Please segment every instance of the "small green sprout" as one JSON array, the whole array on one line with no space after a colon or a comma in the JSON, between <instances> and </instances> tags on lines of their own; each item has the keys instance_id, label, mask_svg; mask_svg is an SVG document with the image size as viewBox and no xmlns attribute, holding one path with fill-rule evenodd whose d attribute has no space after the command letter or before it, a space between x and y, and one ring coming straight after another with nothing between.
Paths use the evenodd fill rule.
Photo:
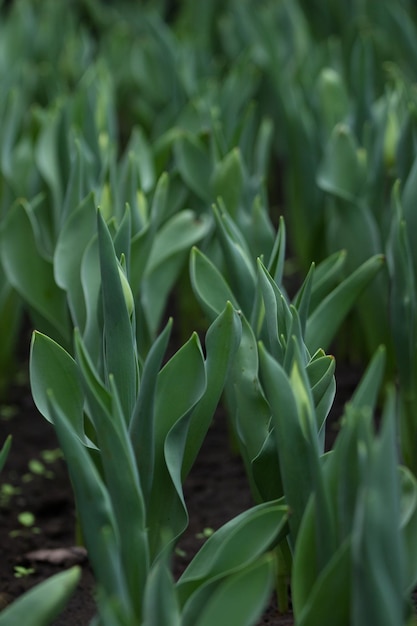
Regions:
<instances>
[{"instance_id":1,"label":"small green sprout","mask_svg":"<svg viewBox=\"0 0 417 626\"><path fill-rule=\"evenodd\" d=\"M196 538L201 539L206 539L210 537L214 532L215 531L211 528L207 527L203 529L202 532L196 534Z\"/></svg>"},{"instance_id":2,"label":"small green sprout","mask_svg":"<svg viewBox=\"0 0 417 626\"><path fill-rule=\"evenodd\" d=\"M28 511L24 511L19 514L17 518L18 522L24 527L24 530L20 529L16 529L10 532L9 536L13 538L17 537L23 534L28 531L33 534L40 534L41 531L39 527L35 526L36 519L34 514Z\"/></svg>"},{"instance_id":3,"label":"small green sprout","mask_svg":"<svg viewBox=\"0 0 417 626\"><path fill-rule=\"evenodd\" d=\"M14 566L14 577L17 578L23 578L35 573L35 569L31 567L18 566Z\"/></svg>"},{"instance_id":4,"label":"small green sprout","mask_svg":"<svg viewBox=\"0 0 417 626\"><path fill-rule=\"evenodd\" d=\"M35 518L34 514L28 511L23 511L25 512L20 513L17 518L20 524L25 527L28 528L32 527L35 523Z\"/></svg>"},{"instance_id":5,"label":"small green sprout","mask_svg":"<svg viewBox=\"0 0 417 626\"><path fill-rule=\"evenodd\" d=\"M53 463L63 458L62 450L60 448L56 448L56 449L47 450L43 450L41 453L42 460L46 463Z\"/></svg>"},{"instance_id":6,"label":"small green sprout","mask_svg":"<svg viewBox=\"0 0 417 626\"><path fill-rule=\"evenodd\" d=\"M182 558L186 558L187 556L187 552L182 549L178 547L175 550L175 554L180 557Z\"/></svg>"},{"instance_id":7,"label":"small green sprout","mask_svg":"<svg viewBox=\"0 0 417 626\"><path fill-rule=\"evenodd\" d=\"M39 475L43 475L45 472L45 466L39 461L35 459L33 459L29 461L28 466L30 471L34 474Z\"/></svg>"},{"instance_id":8,"label":"small green sprout","mask_svg":"<svg viewBox=\"0 0 417 626\"><path fill-rule=\"evenodd\" d=\"M6 506L9 504L12 497L21 493L21 489L9 483L5 483L0 486L0 506Z\"/></svg>"}]
</instances>

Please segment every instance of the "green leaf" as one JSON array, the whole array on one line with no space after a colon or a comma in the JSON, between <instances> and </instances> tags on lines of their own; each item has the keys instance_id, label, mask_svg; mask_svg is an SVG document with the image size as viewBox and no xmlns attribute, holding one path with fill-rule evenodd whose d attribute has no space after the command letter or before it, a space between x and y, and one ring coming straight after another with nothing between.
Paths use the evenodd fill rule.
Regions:
<instances>
[{"instance_id":1,"label":"green leaf","mask_svg":"<svg viewBox=\"0 0 417 626\"><path fill-rule=\"evenodd\" d=\"M102 343L103 321L101 293L101 285L100 266L98 244L98 237L94 235L83 254L81 266L81 279L86 309L86 325L83 334L83 339L90 355L95 363L101 363L103 359L103 348Z\"/></svg>"},{"instance_id":2,"label":"green leaf","mask_svg":"<svg viewBox=\"0 0 417 626\"><path fill-rule=\"evenodd\" d=\"M59 223L58 217L63 198L63 193L60 168L60 161L58 153L59 137L59 126L61 121L62 111L59 107L51 107L41 118L41 129L37 141L35 152L35 159L36 165L47 184L50 190L53 202L54 224L55 228L58 229Z\"/></svg>"},{"instance_id":3,"label":"green leaf","mask_svg":"<svg viewBox=\"0 0 417 626\"><path fill-rule=\"evenodd\" d=\"M303 428L300 420L298 408L292 387L289 379L283 368L267 352L261 343L259 349L262 382L270 407L275 428L274 430L279 457L281 473L285 496L291 511L289 522L293 542L297 536L308 500L313 489L310 461L312 443L307 438L307 434L303 432Z\"/></svg>"},{"instance_id":4,"label":"green leaf","mask_svg":"<svg viewBox=\"0 0 417 626\"><path fill-rule=\"evenodd\" d=\"M348 94L344 83L339 73L331 67L324 67L320 72L317 83L319 99L320 99L320 111L325 129L329 135L337 124L346 120L350 112L350 106Z\"/></svg>"},{"instance_id":5,"label":"green leaf","mask_svg":"<svg viewBox=\"0 0 417 626\"><path fill-rule=\"evenodd\" d=\"M190 273L191 281L194 292L204 311L210 320L215 319L223 310L227 302L230 301L236 310L240 308L229 286L219 271L209 259L200 251L197 248L193 247L190 258Z\"/></svg>"},{"instance_id":6,"label":"green leaf","mask_svg":"<svg viewBox=\"0 0 417 626\"><path fill-rule=\"evenodd\" d=\"M410 470L403 466L399 466L400 482L401 509L400 528L404 543L405 563L405 591L410 594L415 587L417 580L417 544L415 540L417 529L417 480Z\"/></svg>"},{"instance_id":7,"label":"green leaf","mask_svg":"<svg viewBox=\"0 0 417 626\"><path fill-rule=\"evenodd\" d=\"M154 419L154 461L153 480L148 515L151 550L152 555L156 556L160 548L160 541L166 539L162 535L168 531L176 535L184 529L187 518L182 499L182 491L180 481L187 427L191 411L204 394L207 383L202 350L197 334L193 333L189 340L168 362L159 373L156 391Z\"/></svg>"},{"instance_id":8,"label":"green leaf","mask_svg":"<svg viewBox=\"0 0 417 626\"><path fill-rule=\"evenodd\" d=\"M173 578L165 559L161 557L153 566L148 576L147 581L144 599L143 619L142 626L182 626L180 612Z\"/></svg>"},{"instance_id":9,"label":"green leaf","mask_svg":"<svg viewBox=\"0 0 417 626\"><path fill-rule=\"evenodd\" d=\"M212 199L209 182L211 177L212 169L211 160L209 155L202 143L197 137L190 134L184 133L177 138L174 144L174 153L178 169L184 181L191 190L201 199L206 202L210 202Z\"/></svg>"},{"instance_id":10,"label":"green leaf","mask_svg":"<svg viewBox=\"0 0 417 626\"><path fill-rule=\"evenodd\" d=\"M0 626L8 626L15 624L23 623L28 626L47 626L53 622L60 614L73 594L81 577L81 567L75 566L51 577L29 590L0 613Z\"/></svg>"},{"instance_id":11,"label":"green leaf","mask_svg":"<svg viewBox=\"0 0 417 626\"><path fill-rule=\"evenodd\" d=\"M350 405L359 410L366 409L373 411L375 410L380 390L384 375L386 358L386 351L384 346L381 346L374 355L365 372L350 401Z\"/></svg>"},{"instance_id":12,"label":"green leaf","mask_svg":"<svg viewBox=\"0 0 417 626\"><path fill-rule=\"evenodd\" d=\"M129 433L136 460L145 501L149 499L153 479L154 463L154 417L156 390L158 375L171 333L172 327L172 319L170 319L162 333L153 343L147 356L143 367L140 388L136 404L129 427Z\"/></svg>"},{"instance_id":13,"label":"green leaf","mask_svg":"<svg viewBox=\"0 0 417 626\"><path fill-rule=\"evenodd\" d=\"M346 540L335 553L326 567L315 580L314 585L308 589L308 596L302 600L297 589L298 577L303 575L296 555L294 559L292 583L294 613L297 625L302 626L320 626L333 623L342 626L350 626L351 622L350 610L351 592L350 585L351 571L350 554L351 548L350 541ZM298 552L299 555L303 547L307 547L303 541ZM303 562L305 567L311 566L304 558Z\"/></svg>"},{"instance_id":14,"label":"green leaf","mask_svg":"<svg viewBox=\"0 0 417 626\"><path fill-rule=\"evenodd\" d=\"M130 146L137 156L137 160L140 182L140 188L146 193L154 187L155 181L155 172L152 151L148 141L142 129L135 127L132 133Z\"/></svg>"},{"instance_id":15,"label":"green leaf","mask_svg":"<svg viewBox=\"0 0 417 626\"><path fill-rule=\"evenodd\" d=\"M197 217L193 211L184 210L170 218L162 227L156 235L146 267L141 288L141 300L152 335L157 332L163 312L165 308L168 296L188 256L190 248L208 234L211 226L211 220L206 217Z\"/></svg>"},{"instance_id":16,"label":"green leaf","mask_svg":"<svg viewBox=\"0 0 417 626\"><path fill-rule=\"evenodd\" d=\"M286 249L286 231L284 218L280 217L278 229L267 268L269 273L276 283L276 284L281 286L284 269Z\"/></svg>"},{"instance_id":17,"label":"green leaf","mask_svg":"<svg viewBox=\"0 0 417 626\"><path fill-rule=\"evenodd\" d=\"M342 198L346 200L355 201L361 193L364 180L361 166L360 166L356 141L349 127L345 124L338 124L333 131L328 144L317 178L317 184L323 190Z\"/></svg>"},{"instance_id":18,"label":"green leaf","mask_svg":"<svg viewBox=\"0 0 417 626\"><path fill-rule=\"evenodd\" d=\"M255 296L256 274L244 240L234 223L225 210L218 210L214 205L213 210L217 228L218 239L221 246L225 261L226 271L230 278L230 283L234 293L245 315L249 318L254 305Z\"/></svg>"},{"instance_id":19,"label":"green leaf","mask_svg":"<svg viewBox=\"0 0 417 626\"><path fill-rule=\"evenodd\" d=\"M237 626L250 626L256 622L269 599L273 583L274 565L273 555L265 555L251 566L232 576L219 586L213 594L195 623L198 626Z\"/></svg>"},{"instance_id":20,"label":"green leaf","mask_svg":"<svg viewBox=\"0 0 417 626\"><path fill-rule=\"evenodd\" d=\"M238 435L238 439L241 443L241 452L248 466L259 453L269 433L270 415L270 410L261 389L258 370L258 355L256 338L251 326L244 316L242 316L242 337L234 361L230 376L230 382L228 386L228 404L235 410L234 425ZM232 404L231 392L234 393L234 399Z\"/></svg>"},{"instance_id":21,"label":"green leaf","mask_svg":"<svg viewBox=\"0 0 417 626\"><path fill-rule=\"evenodd\" d=\"M186 449L184 455L182 473L184 478L187 475L200 449L223 390L230 368L234 361L241 337L241 323L240 318L229 302L224 310L208 329L205 340L206 357L205 364L207 383L205 393L192 413L188 429Z\"/></svg>"},{"instance_id":22,"label":"green leaf","mask_svg":"<svg viewBox=\"0 0 417 626\"><path fill-rule=\"evenodd\" d=\"M84 395L80 384L78 368L73 358L60 346L47 336L35 331L32 337L30 353L30 381L32 395L37 408L48 421L53 422L53 417L49 411L50 402L48 393L52 390L55 396L59 398L60 405L79 440L86 446L95 447L85 434L84 425Z\"/></svg>"},{"instance_id":23,"label":"green leaf","mask_svg":"<svg viewBox=\"0 0 417 626\"><path fill-rule=\"evenodd\" d=\"M258 559L263 553L271 548L285 535L288 509L280 500L261 504L251 508L232 519L211 535L188 566L178 581L177 586L181 605L185 604L195 591L199 589L204 582L236 572L240 571Z\"/></svg>"},{"instance_id":24,"label":"green leaf","mask_svg":"<svg viewBox=\"0 0 417 626\"><path fill-rule=\"evenodd\" d=\"M79 334L77 334L75 343L77 357L83 377L83 381L92 419L95 426L100 452L100 459L121 540L119 550L129 595L135 608L136 616L140 613L141 600L149 565L149 558L147 538L145 507L134 454L129 438L117 389L112 376L109 378L110 393L103 387L89 359ZM132 559L132 551L136 558Z\"/></svg>"},{"instance_id":25,"label":"green leaf","mask_svg":"<svg viewBox=\"0 0 417 626\"><path fill-rule=\"evenodd\" d=\"M322 301L336 286L340 281L341 271L345 263L347 254L345 250L341 250L329 256L318 264L315 268L311 293L310 302L310 315Z\"/></svg>"},{"instance_id":26,"label":"green leaf","mask_svg":"<svg viewBox=\"0 0 417 626\"><path fill-rule=\"evenodd\" d=\"M58 332L64 341L68 343L70 339L68 313L65 292L56 285L53 274L53 265L42 257L37 247L35 236L30 216L31 206L24 200L18 200L7 214L0 231L0 253L4 270L9 281L24 300L47 320Z\"/></svg>"},{"instance_id":27,"label":"green leaf","mask_svg":"<svg viewBox=\"0 0 417 626\"><path fill-rule=\"evenodd\" d=\"M245 175L243 163L239 148L233 148L222 160L216 163L211 179L212 195L214 199L220 197L223 201L226 210L231 217L236 218L240 206L244 185L244 175Z\"/></svg>"},{"instance_id":28,"label":"green leaf","mask_svg":"<svg viewBox=\"0 0 417 626\"><path fill-rule=\"evenodd\" d=\"M90 456L75 434L65 415L54 397L51 393L49 411L52 416L61 448L65 457L74 491L75 499L83 536L96 579L99 585L103 587L109 596L116 596L121 605L130 612L130 601L127 594L127 588L124 572L121 568L119 538L112 505L107 491ZM103 542L103 533L107 538Z\"/></svg>"},{"instance_id":29,"label":"green leaf","mask_svg":"<svg viewBox=\"0 0 417 626\"><path fill-rule=\"evenodd\" d=\"M72 316L73 324L83 330L86 322L85 305L81 281L81 265L84 251L95 232L96 220L96 211L93 193L90 193L70 215L64 224L59 234L54 254L54 274L57 285L66 291L69 306Z\"/></svg>"},{"instance_id":30,"label":"green leaf","mask_svg":"<svg viewBox=\"0 0 417 626\"><path fill-rule=\"evenodd\" d=\"M126 423L130 421L136 399L138 376L134 337L119 273L119 269L112 240L108 229L99 211L97 215L98 223L98 239L103 300L105 356L106 371L108 376L113 375L122 405Z\"/></svg>"},{"instance_id":31,"label":"green leaf","mask_svg":"<svg viewBox=\"0 0 417 626\"><path fill-rule=\"evenodd\" d=\"M305 339L306 344L310 352L313 353L320 348L326 351L341 324L360 295L369 283L382 268L384 265L384 257L381 255L375 255L365 262L328 295L313 312L307 321L307 325Z\"/></svg>"},{"instance_id":32,"label":"green leaf","mask_svg":"<svg viewBox=\"0 0 417 626\"><path fill-rule=\"evenodd\" d=\"M353 531L353 587L352 622L359 626L373 624L384 626L402 623L404 612L404 547L398 530L400 517L400 499L395 424L396 417L395 396L391 388L384 409L380 437L373 443L367 466L362 461L363 469L362 489L359 493Z\"/></svg>"}]
</instances>

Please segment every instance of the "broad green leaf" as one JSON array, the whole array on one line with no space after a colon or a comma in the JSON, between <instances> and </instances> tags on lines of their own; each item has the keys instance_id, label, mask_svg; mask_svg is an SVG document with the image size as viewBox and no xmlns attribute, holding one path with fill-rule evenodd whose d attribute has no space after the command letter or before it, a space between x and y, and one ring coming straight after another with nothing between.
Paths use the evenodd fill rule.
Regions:
<instances>
[{"instance_id":1,"label":"broad green leaf","mask_svg":"<svg viewBox=\"0 0 417 626\"><path fill-rule=\"evenodd\" d=\"M184 181L191 190L201 199L206 202L210 202L213 198L210 189L210 181L212 170L211 158L201 141L197 137L190 134L183 133L174 141L174 153L177 166Z\"/></svg>"},{"instance_id":2,"label":"broad green leaf","mask_svg":"<svg viewBox=\"0 0 417 626\"><path fill-rule=\"evenodd\" d=\"M153 565L148 577L144 597L143 620L143 626L182 626L180 612L173 578L168 565L162 557Z\"/></svg>"},{"instance_id":3,"label":"broad green leaf","mask_svg":"<svg viewBox=\"0 0 417 626\"><path fill-rule=\"evenodd\" d=\"M320 112L326 132L330 135L337 123L346 121L350 111L350 106L349 99L346 87L339 72L330 67L323 67L319 75L317 83L318 93L320 101Z\"/></svg>"},{"instance_id":4,"label":"broad green leaf","mask_svg":"<svg viewBox=\"0 0 417 626\"><path fill-rule=\"evenodd\" d=\"M191 211L185 210L175 215L166 222L155 236L154 241L146 267L141 287L141 300L152 335L156 334L170 292L188 256L190 248L208 234L212 221L206 217L198 217Z\"/></svg>"},{"instance_id":5,"label":"broad green leaf","mask_svg":"<svg viewBox=\"0 0 417 626\"><path fill-rule=\"evenodd\" d=\"M54 274L57 285L66 291L68 302L72 316L73 324L83 330L86 322L85 305L81 281L81 267L84 250L94 234L96 223L96 210L94 202L94 196L91 192L75 210L70 213L59 234L54 254Z\"/></svg>"},{"instance_id":6,"label":"broad green leaf","mask_svg":"<svg viewBox=\"0 0 417 626\"><path fill-rule=\"evenodd\" d=\"M335 553L326 567L315 580L314 585L308 589L308 595L304 600L298 596L297 585L297 578L303 575L295 555L292 583L294 612L297 625L302 626L321 626L325 624L335 624L342 626L348 626L352 625L350 610L351 592L350 585L351 571L350 554L351 548L350 541L346 540ZM304 562L306 568L311 564Z\"/></svg>"},{"instance_id":7,"label":"broad green leaf","mask_svg":"<svg viewBox=\"0 0 417 626\"><path fill-rule=\"evenodd\" d=\"M294 300L293 305L296 309L300 320L302 334L304 337L308 317L310 312L310 303L313 283L314 279L315 265L312 264L306 277L303 282L303 283Z\"/></svg>"},{"instance_id":8,"label":"broad green leaf","mask_svg":"<svg viewBox=\"0 0 417 626\"><path fill-rule=\"evenodd\" d=\"M73 142L74 146L65 194L60 217L60 222L67 220L71 214L80 204L84 196L85 181L90 158L90 152L88 147L82 137L74 137Z\"/></svg>"},{"instance_id":9,"label":"broad green leaf","mask_svg":"<svg viewBox=\"0 0 417 626\"><path fill-rule=\"evenodd\" d=\"M253 496L256 502L259 501L265 502L277 499L283 496L283 489L280 470L278 453L275 442L275 436L273 430L269 430L267 434L258 454L252 460L250 467L256 492L254 493L254 488L251 484ZM264 405L268 408L266 401L263 399L264 404L261 409L264 409Z\"/></svg>"},{"instance_id":10,"label":"broad green leaf","mask_svg":"<svg viewBox=\"0 0 417 626\"><path fill-rule=\"evenodd\" d=\"M338 124L333 131L326 149L323 161L321 164L317 178L317 182L319 186L323 190L347 200L355 201L361 193L364 181L362 170L359 160L358 153L358 147L355 139L349 127L345 124Z\"/></svg>"},{"instance_id":11,"label":"broad green leaf","mask_svg":"<svg viewBox=\"0 0 417 626\"><path fill-rule=\"evenodd\" d=\"M313 353L320 348L326 350L334 337L339 327L360 295L369 283L382 268L384 263L384 257L381 255L375 255L364 263L331 292L312 313L307 322L305 341L311 353Z\"/></svg>"},{"instance_id":12,"label":"broad green leaf","mask_svg":"<svg viewBox=\"0 0 417 626\"><path fill-rule=\"evenodd\" d=\"M223 310L229 300L236 310L240 308L229 286L226 282L223 276L210 260L200 251L193 246L191 253L190 260L190 273L191 281L194 292L204 311L210 320L215 319Z\"/></svg>"},{"instance_id":13,"label":"broad green leaf","mask_svg":"<svg viewBox=\"0 0 417 626\"><path fill-rule=\"evenodd\" d=\"M65 457L74 491L75 499L83 536L93 570L98 584L103 586L109 596L116 595L120 603L130 610L130 601L127 594L127 588L124 572L121 568L119 538L113 510L109 495L90 456L75 434L65 415L54 396L51 395L48 409L52 416L61 448ZM107 541L103 543L103 533L106 533Z\"/></svg>"},{"instance_id":14,"label":"broad green leaf","mask_svg":"<svg viewBox=\"0 0 417 626\"><path fill-rule=\"evenodd\" d=\"M256 142L254 148L254 173L259 179L264 180L267 178L269 162L270 162L271 149L274 138L274 126L273 121L269 118L263 118L260 124L259 130L256 138Z\"/></svg>"},{"instance_id":15,"label":"broad green leaf","mask_svg":"<svg viewBox=\"0 0 417 626\"><path fill-rule=\"evenodd\" d=\"M336 364L333 356L325 355L323 351L318 351L307 365L306 370L308 377L316 412L317 426L319 433L324 426L326 419L332 406L336 391L336 384L334 375Z\"/></svg>"},{"instance_id":16,"label":"broad green leaf","mask_svg":"<svg viewBox=\"0 0 417 626\"><path fill-rule=\"evenodd\" d=\"M101 286L100 267L98 245L98 239L95 234L87 246L82 256L81 269L81 280L86 310L86 324L83 333L83 338L86 344L89 354L97 364L102 358L102 321L103 315L100 316L101 304L100 296Z\"/></svg>"},{"instance_id":17,"label":"broad green leaf","mask_svg":"<svg viewBox=\"0 0 417 626\"><path fill-rule=\"evenodd\" d=\"M203 356L198 336L194 332L189 340L168 362L159 373L156 391L154 419L154 441L155 449L153 479L148 515L151 549L151 555L156 556L160 547L160 541L166 531L175 527L178 533L184 523L184 506L180 506L177 519L172 514L171 507L178 507L178 495L182 499L182 494L178 490L178 476L181 471L187 429L190 412L202 397L206 389L207 382ZM167 440L169 433L172 439Z\"/></svg>"},{"instance_id":18,"label":"broad green leaf","mask_svg":"<svg viewBox=\"0 0 417 626\"><path fill-rule=\"evenodd\" d=\"M50 338L38 332L34 332L32 337L30 355L30 381L32 395L37 408L48 421L53 422L53 417L49 411L49 392L52 391L59 400L61 407L75 434L84 445L95 447L85 434L84 425L84 395L80 384L78 368L73 358L60 346Z\"/></svg>"},{"instance_id":19,"label":"broad green leaf","mask_svg":"<svg viewBox=\"0 0 417 626\"><path fill-rule=\"evenodd\" d=\"M30 216L31 206L24 200L18 200L9 211L0 231L0 245L2 264L8 280L25 301L46 319L59 333L65 342L69 342L69 326L65 292L56 285L53 274L53 265L42 257L37 247Z\"/></svg>"},{"instance_id":20,"label":"broad green leaf","mask_svg":"<svg viewBox=\"0 0 417 626\"><path fill-rule=\"evenodd\" d=\"M228 392L228 404L235 412L234 423L241 442L241 452L248 466L259 453L268 435L270 419L270 410L261 389L258 370L259 364L256 338L251 326L244 316L242 316L242 337L232 367Z\"/></svg>"},{"instance_id":21,"label":"broad green leaf","mask_svg":"<svg viewBox=\"0 0 417 626\"><path fill-rule=\"evenodd\" d=\"M57 619L76 589L81 576L81 568L75 565L74 567L54 575L32 588L0 612L0 626L10 626L13 624L23 623L28 626L47 626Z\"/></svg>"},{"instance_id":22,"label":"broad green leaf","mask_svg":"<svg viewBox=\"0 0 417 626\"><path fill-rule=\"evenodd\" d=\"M276 236L276 232L271 220L268 209L265 205L265 200L258 194L253 201L249 220L242 216L242 222L241 227L249 248L252 259L263 257L269 259L274 247L274 243Z\"/></svg>"},{"instance_id":23,"label":"broad green leaf","mask_svg":"<svg viewBox=\"0 0 417 626\"><path fill-rule=\"evenodd\" d=\"M220 243L224 257L225 263L225 271L228 275L232 289L243 311L247 317L250 317L254 302L256 279L256 275L244 241L236 227L228 215L225 210L219 211L214 205L213 210L217 228L218 239Z\"/></svg>"},{"instance_id":24,"label":"broad green leaf","mask_svg":"<svg viewBox=\"0 0 417 626\"><path fill-rule=\"evenodd\" d=\"M155 183L155 175L152 151L148 141L142 129L136 127L133 129L131 142L137 156L137 161L139 173L140 184L140 188L146 193L152 189Z\"/></svg>"},{"instance_id":25,"label":"broad green leaf","mask_svg":"<svg viewBox=\"0 0 417 626\"><path fill-rule=\"evenodd\" d=\"M63 193L60 168L60 161L58 152L59 138L59 126L61 121L62 111L59 107L52 107L46 113L42 112L40 119L41 123L41 129L37 140L35 152L35 160L37 167L48 186L50 190L52 198L54 218L54 225L57 232L59 224L59 213L63 198Z\"/></svg>"},{"instance_id":26,"label":"broad green leaf","mask_svg":"<svg viewBox=\"0 0 417 626\"><path fill-rule=\"evenodd\" d=\"M221 196L226 210L232 218L236 219L240 205L244 186L245 174L241 154L239 148L233 148L221 161L217 162L214 168L211 180L212 194L214 200Z\"/></svg>"},{"instance_id":27,"label":"broad green leaf","mask_svg":"<svg viewBox=\"0 0 417 626\"><path fill-rule=\"evenodd\" d=\"M302 426L294 393L289 379L283 368L268 354L261 343L259 349L262 382L271 410L280 464L282 482L285 496L292 513L289 519L289 523L293 542L295 541L308 500L313 489L310 464L311 448L312 443L307 438Z\"/></svg>"},{"instance_id":28,"label":"broad green leaf","mask_svg":"<svg viewBox=\"0 0 417 626\"><path fill-rule=\"evenodd\" d=\"M280 289L262 263L258 258L258 281L260 285L264 303L265 317L268 340L268 348L271 354L281 363L283 363L285 351L282 340L287 338L286 316L284 317L278 313L284 309L289 309Z\"/></svg>"},{"instance_id":29,"label":"broad green leaf","mask_svg":"<svg viewBox=\"0 0 417 626\"><path fill-rule=\"evenodd\" d=\"M374 355L365 372L350 401L351 406L359 410L366 407L373 411L375 410L384 375L386 356L385 346L381 346Z\"/></svg>"},{"instance_id":30,"label":"broad green leaf","mask_svg":"<svg viewBox=\"0 0 417 626\"><path fill-rule=\"evenodd\" d=\"M77 358L83 377L83 381L92 420L95 425L100 452L100 459L121 540L119 548L127 587L137 614L140 610L141 595L144 589L149 563L145 513L145 507L134 455L127 430L117 388L112 377L109 378L110 392L105 389L100 382L86 353L80 336L76 334L75 342ZM137 558L132 559L132 551Z\"/></svg>"},{"instance_id":31,"label":"broad green leaf","mask_svg":"<svg viewBox=\"0 0 417 626\"><path fill-rule=\"evenodd\" d=\"M272 555L266 555L249 567L238 573L233 575L218 587L204 608L201 615L195 622L196 626L235 626L251 626L261 615L263 609L268 602L273 583L274 563Z\"/></svg>"},{"instance_id":32,"label":"broad green leaf","mask_svg":"<svg viewBox=\"0 0 417 626\"><path fill-rule=\"evenodd\" d=\"M182 472L184 477L187 475L199 451L222 393L227 377L236 355L242 334L240 317L229 302L224 310L208 329L205 340L206 359L205 366L207 381L207 385L204 395L192 413L188 429L186 449L184 455Z\"/></svg>"},{"instance_id":33,"label":"broad green leaf","mask_svg":"<svg viewBox=\"0 0 417 626\"><path fill-rule=\"evenodd\" d=\"M344 249L333 254L332 254L315 266L314 276L310 300L310 315L321 302L336 286L340 281L341 271L345 263L347 253Z\"/></svg>"},{"instance_id":34,"label":"broad green leaf","mask_svg":"<svg viewBox=\"0 0 417 626\"><path fill-rule=\"evenodd\" d=\"M159 178L155 189L152 201L150 213L150 220L156 230L158 230L160 226L166 219L170 210L169 203L170 177L165 171Z\"/></svg>"},{"instance_id":35,"label":"broad green leaf","mask_svg":"<svg viewBox=\"0 0 417 626\"><path fill-rule=\"evenodd\" d=\"M239 571L252 563L266 551L273 547L286 533L286 525L288 514L288 508L279 500L258 505L242 513L225 524L208 539L188 566L177 583L179 597L182 606L203 583Z\"/></svg>"},{"instance_id":36,"label":"broad green leaf","mask_svg":"<svg viewBox=\"0 0 417 626\"><path fill-rule=\"evenodd\" d=\"M399 533L400 509L400 499L395 420L395 397L391 388L384 409L380 436L373 443L367 467L363 468L362 488L359 492L353 532L352 548L353 552L353 583L352 622L360 626L371 623L386 626L402 623L404 613L405 563L404 547Z\"/></svg>"},{"instance_id":37,"label":"broad green leaf","mask_svg":"<svg viewBox=\"0 0 417 626\"><path fill-rule=\"evenodd\" d=\"M211 226L211 220L205 216L197 216L192 210L183 210L169 219L156 234L155 240L146 269L146 276L151 277L158 267L164 265L180 252L188 250L208 233Z\"/></svg>"},{"instance_id":38,"label":"broad green leaf","mask_svg":"<svg viewBox=\"0 0 417 626\"><path fill-rule=\"evenodd\" d=\"M411 245L410 235L411 231L408 227L403 217L403 212L399 196L399 181L394 185L392 195L393 213L390 236L388 242L387 258L390 275L390 309L391 327L397 358L398 368L400 379L404 388L410 391L414 388L416 377L415 349L416 341L416 314L417 306L415 285L416 281Z\"/></svg>"},{"instance_id":39,"label":"broad green leaf","mask_svg":"<svg viewBox=\"0 0 417 626\"><path fill-rule=\"evenodd\" d=\"M130 421L136 399L138 374L134 340L130 318L123 290L113 244L109 231L99 211L98 214L98 238L103 301L105 357L106 371L108 376L113 375L122 405L126 423Z\"/></svg>"},{"instance_id":40,"label":"broad green leaf","mask_svg":"<svg viewBox=\"0 0 417 626\"><path fill-rule=\"evenodd\" d=\"M154 341L144 363L139 393L136 404L129 427L129 434L135 456L145 500L146 503L149 498L153 479L154 463L154 415L156 390L158 375L171 333L172 325L172 319L170 319L161 335Z\"/></svg>"}]
</instances>

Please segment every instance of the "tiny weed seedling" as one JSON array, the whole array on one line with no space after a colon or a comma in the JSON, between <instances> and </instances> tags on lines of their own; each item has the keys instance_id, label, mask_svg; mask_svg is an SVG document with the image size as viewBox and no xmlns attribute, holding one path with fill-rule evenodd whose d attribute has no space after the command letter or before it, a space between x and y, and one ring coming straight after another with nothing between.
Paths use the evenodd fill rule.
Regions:
<instances>
[{"instance_id":1,"label":"tiny weed seedling","mask_svg":"<svg viewBox=\"0 0 417 626\"><path fill-rule=\"evenodd\" d=\"M31 567L19 566L14 566L14 577L17 578L24 578L29 576L35 573L35 569Z\"/></svg>"},{"instance_id":2,"label":"tiny weed seedling","mask_svg":"<svg viewBox=\"0 0 417 626\"><path fill-rule=\"evenodd\" d=\"M10 531L9 536L12 538L27 534L40 534L41 532L40 528L35 525L36 520L35 516L32 512L28 511L23 511L17 515L17 520L23 528L17 529Z\"/></svg>"}]
</instances>

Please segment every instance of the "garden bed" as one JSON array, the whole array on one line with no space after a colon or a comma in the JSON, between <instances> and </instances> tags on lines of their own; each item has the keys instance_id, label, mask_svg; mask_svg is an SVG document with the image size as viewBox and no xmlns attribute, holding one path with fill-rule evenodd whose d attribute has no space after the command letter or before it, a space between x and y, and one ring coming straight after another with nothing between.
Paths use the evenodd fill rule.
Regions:
<instances>
[{"instance_id":1,"label":"garden bed","mask_svg":"<svg viewBox=\"0 0 417 626\"><path fill-rule=\"evenodd\" d=\"M11 451L1 477L2 493L0 504L0 550L2 557L0 564L0 602L2 608L31 587L76 562L82 565L82 579L66 609L55 622L54 626L86 626L95 613L93 576L86 557L74 551L74 527L75 515L72 491L64 461L56 455L58 444L53 428L40 416L33 404L27 382L24 380L10 388L8 403L1 406L0 442L12 433L13 439ZM189 527L179 543L174 568L174 574L178 577L205 540L205 533L220 526L253 504L241 459L230 452L225 415L218 412L193 469L186 483L184 491L190 518ZM358 378L355 368L341 365L338 369L338 390L334 407L328 421L328 447L334 438L344 402L350 398ZM293 624L292 615L278 615L272 598L271 603L258 625L283 626ZM19 523L19 515L26 512L34 514L34 524L26 527ZM39 560L26 555L46 551ZM8 496L5 485L10 485L15 492ZM58 562L52 563L46 560L56 558Z\"/></svg>"}]
</instances>

